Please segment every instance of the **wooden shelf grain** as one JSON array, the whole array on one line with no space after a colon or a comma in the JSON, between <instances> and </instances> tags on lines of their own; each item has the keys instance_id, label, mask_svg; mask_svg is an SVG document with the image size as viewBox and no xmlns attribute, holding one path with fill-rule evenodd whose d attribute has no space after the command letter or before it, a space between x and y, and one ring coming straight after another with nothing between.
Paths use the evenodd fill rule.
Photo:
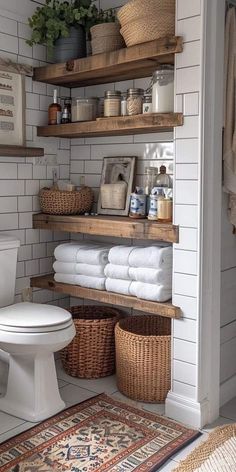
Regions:
<instances>
[{"instance_id":1,"label":"wooden shelf grain","mask_svg":"<svg viewBox=\"0 0 236 472\"><path fill-rule=\"evenodd\" d=\"M100 118L95 121L74 123L55 125L39 126L37 129L37 136L44 137L77 138L111 136L134 135L138 134L153 133L173 130L174 127L183 125L183 115L180 113L166 113L164 114L149 114L111 118Z\"/></svg>"},{"instance_id":2,"label":"wooden shelf grain","mask_svg":"<svg viewBox=\"0 0 236 472\"><path fill-rule=\"evenodd\" d=\"M135 297L117 294L111 292L101 291L93 289L84 288L79 286L60 283L55 282L54 279L53 274L31 278L31 287L49 290L79 298L115 305L119 307L132 308L147 313L159 315L165 317L179 319L181 315L181 311L179 307L176 307L170 303L161 303L142 300Z\"/></svg>"},{"instance_id":3,"label":"wooden shelf grain","mask_svg":"<svg viewBox=\"0 0 236 472\"><path fill-rule=\"evenodd\" d=\"M33 147L17 146L5 145L0 145L0 156L15 157L39 157L44 155L44 150L43 148Z\"/></svg>"},{"instance_id":4,"label":"wooden shelf grain","mask_svg":"<svg viewBox=\"0 0 236 472\"><path fill-rule=\"evenodd\" d=\"M169 223L159 223L154 221L150 221L146 219L142 220L135 220L128 217L98 216L81 216L77 215L73 216L57 216L40 213L33 215L33 228L38 229L46 229L54 231L58 231L74 233L81 233L93 235L119 237L139 239L156 240L174 243L178 243L179 239L179 228Z\"/></svg>"},{"instance_id":5,"label":"wooden shelf grain","mask_svg":"<svg viewBox=\"0 0 236 472\"><path fill-rule=\"evenodd\" d=\"M181 37L171 37L169 36L153 41L118 50L113 52L96 55L59 64L54 64L44 67L34 68L34 80L52 84L70 87L79 87L119 81L150 76L158 65L163 63L174 64L174 57L175 53L180 53L183 49Z\"/></svg>"}]
</instances>

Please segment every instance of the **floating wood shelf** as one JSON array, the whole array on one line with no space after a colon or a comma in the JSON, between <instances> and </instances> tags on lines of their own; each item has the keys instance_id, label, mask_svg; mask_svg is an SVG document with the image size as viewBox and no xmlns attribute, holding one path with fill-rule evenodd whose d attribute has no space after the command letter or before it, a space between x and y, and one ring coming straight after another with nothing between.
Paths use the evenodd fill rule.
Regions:
<instances>
[{"instance_id":1,"label":"floating wood shelf","mask_svg":"<svg viewBox=\"0 0 236 472\"><path fill-rule=\"evenodd\" d=\"M165 63L174 64L174 54L179 53L183 50L181 37L166 37L157 40L137 45L112 52L92 56L85 58L73 60L66 63L56 64L51 65L34 69L34 80L69 87L79 87L119 81L130 79L145 77L151 75L158 65Z\"/></svg>"},{"instance_id":2,"label":"floating wood shelf","mask_svg":"<svg viewBox=\"0 0 236 472\"><path fill-rule=\"evenodd\" d=\"M74 123L57 125L42 126L38 127L38 136L43 137L79 138L90 137L113 136L153 133L172 130L174 127L183 125L183 115L180 113L166 113L164 114L148 114L132 116L111 118L100 118L95 121Z\"/></svg>"},{"instance_id":3,"label":"floating wood shelf","mask_svg":"<svg viewBox=\"0 0 236 472\"><path fill-rule=\"evenodd\" d=\"M33 227L36 229L46 229L54 231L59 231L75 233L81 233L93 235L119 237L139 239L156 240L174 243L178 243L179 237L179 227L168 223L167 224L146 220L134 220L128 217L94 216L61 216L47 215L42 213L33 215Z\"/></svg>"},{"instance_id":4,"label":"floating wood shelf","mask_svg":"<svg viewBox=\"0 0 236 472\"><path fill-rule=\"evenodd\" d=\"M42 148L32 147L16 146L4 145L0 145L0 156L17 157L36 157L43 156L44 154L44 149Z\"/></svg>"},{"instance_id":5,"label":"floating wood shelf","mask_svg":"<svg viewBox=\"0 0 236 472\"><path fill-rule=\"evenodd\" d=\"M66 294L75 297L110 304L116 305L120 307L133 308L143 312L155 314L166 317L173 318L180 318L181 314L180 308L176 307L170 303L162 303L154 302L138 299L135 297L117 294L115 293L85 288L79 286L60 283L55 282L52 274L49 275L36 277L31 278L31 287L44 289Z\"/></svg>"}]
</instances>

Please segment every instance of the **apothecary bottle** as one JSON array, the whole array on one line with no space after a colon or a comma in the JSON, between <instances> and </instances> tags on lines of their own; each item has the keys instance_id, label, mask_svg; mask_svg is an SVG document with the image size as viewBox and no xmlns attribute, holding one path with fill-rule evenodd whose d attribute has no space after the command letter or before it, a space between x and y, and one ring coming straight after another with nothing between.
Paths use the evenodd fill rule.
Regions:
<instances>
[{"instance_id":1,"label":"apothecary bottle","mask_svg":"<svg viewBox=\"0 0 236 472\"><path fill-rule=\"evenodd\" d=\"M144 186L144 190L146 195L150 195L153 188L155 186L158 172L158 168L154 167L146 167L145 169Z\"/></svg>"},{"instance_id":2,"label":"apothecary bottle","mask_svg":"<svg viewBox=\"0 0 236 472\"><path fill-rule=\"evenodd\" d=\"M53 98L53 103L49 106L48 111L48 124L51 125L56 125L61 123L61 106L58 101L58 94L57 89L54 89Z\"/></svg>"},{"instance_id":3,"label":"apothecary bottle","mask_svg":"<svg viewBox=\"0 0 236 472\"><path fill-rule=\"evenodd\" d=\"M170 176L166 174L166 168L163 164L160 168L160 172L157 176L156 181L156 187L166 187L171 188L172 186L172 182Z\"/></svg>"}]
</instances>

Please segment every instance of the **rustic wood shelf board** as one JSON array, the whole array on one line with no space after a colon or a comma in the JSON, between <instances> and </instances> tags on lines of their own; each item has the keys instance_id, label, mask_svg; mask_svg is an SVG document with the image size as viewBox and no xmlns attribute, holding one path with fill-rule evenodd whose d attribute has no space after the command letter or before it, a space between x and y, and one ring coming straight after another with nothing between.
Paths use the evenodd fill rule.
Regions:
<instances>
[{"instance_id":1,"label":"rustic wood shelf board","mask_svg":"<svg viewBox=\"0 0 236 472\"><path fill-rule=\"evenodd\" d=\"M43 156L44 154L44 150L43 148L31 147L18 146L4 145L0 145L0 156L17 157L36 157Z\"/></svg>"},{"instance_id":2,"label":"rustic wood shelf board","mask_svg":"<svg viewBox=\"0 0 236 472\"><path fill-rule=\"evenodd\" d=\"M163 114L148 114L132 116L111 118L105 118L94 121L55 125L42 126L38 127L38 136L43 137L79 138L90 137L112 136L129 135L151 133L155 133L159 131L169 131L178 126L182 126L183 122L183 115L180 113L167 113Z\"/></svg>"},{"instance_id":3,"label":"rustic wood shelf board","mask_svg":"<svg viewBox=\"0 0 236 472\"><path fill-rule=\"evenodd\" d=\"M59 64L55 64L44 67L35 68L33 79L39 81L69 87L79 87L99 84L144 77L151 75L158 65L165 63L174 64L174 54L182 52L183 49L181 37L166 37L157 40L137 45L131 47L108 53L100 54Z\"/></svg>"},{"instance_id":4,"label":"rustic wood shelf board","mask_svg":"<svg viewBox=\"0 0 236 472\"><path fill-rule=\"evenodd\" d=\"M176 307L170 303L160 303L143 300L130 296L122 295L109 292L85 288L79 286L60 283L55 282L52 274L49 275L36 277L31 278L31 287L49 290L83 299L91 300L103 303L112 304L121 307L132 308L146 313L150 313L166 317L179 319L181 315L180 308Z\"/></svg>"},{"instance_id":5,"label":"rustic wood shelf board","mask_svg":"<svg viewBox=\"0 0 236 472\"><path fill-rule=\"evenodd\" d=\"M179 239L179 228L169 223L160 223L153 221L153 222L146 219L142 220L134 220L128 217L93 216L60 216L48 215L40 213L33 215L33 227L36 229L46 229L54 231L59 231L75 233L81 233L102 236L108 236L162 241L174 243L178 243Z\"/></svg>"}]
</instances>

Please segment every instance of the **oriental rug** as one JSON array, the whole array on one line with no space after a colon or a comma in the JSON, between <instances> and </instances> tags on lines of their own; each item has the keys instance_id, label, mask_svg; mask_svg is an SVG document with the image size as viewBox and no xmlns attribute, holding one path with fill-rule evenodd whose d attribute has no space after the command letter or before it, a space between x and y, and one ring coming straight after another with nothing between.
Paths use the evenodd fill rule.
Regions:
<instances>
[{"instance_id":1,"label":"oriental rug","mask_svg":"<svg viewBox=\"0 0 236 472\"><path fill-rule=\"evenodd\" d=\"M103 394L67 409L27 431L11 439L0 445L0 472L50 472L54 471L89 472L154 472L174 454L201 434L165 418L122 403Z\"/></svg>"},{"instance_id":2,"label":"oriental rug","mask_svg":"<svg viewBox=\"0 0 236 472\"><path fill-rule=\"evenodd\" d=\"M198 447L175 469L175 472L236 472L236 424L225 426L218 428L212 433L210 434L209 438Z\"/></svg>"}]
</instances>

